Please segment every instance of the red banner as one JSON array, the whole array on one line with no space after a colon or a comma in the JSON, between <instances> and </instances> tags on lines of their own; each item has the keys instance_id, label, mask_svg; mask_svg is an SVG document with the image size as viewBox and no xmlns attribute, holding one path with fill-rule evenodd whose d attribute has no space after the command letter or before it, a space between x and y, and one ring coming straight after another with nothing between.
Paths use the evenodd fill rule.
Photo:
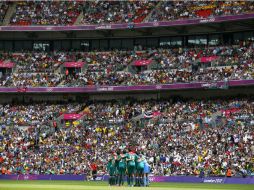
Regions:
<instances>
[{"instance_id":1,"label":"red banner","mask_svg":"<svg viewBox=\"0 0 254 190\"><path fill-rule=\"evenodd\" d=\"M205 63L213 61L219 58L217 57L219 56L211 56L209 57L203 57L199 60L204 63Z\"/></svg>"},{"instance_id":2,"label":"red banner","mask_svg":"<svg viewBox=\"0 0 254 190\"><path fill-rule=\"evenodd\" d=\"M62 119L67 120L77 120L78 119L83 115L79 114L72 114L68 113L70 114L64 114L64 118Z\"/></svg>"},{"instance_id":3,"label":"red banner","mask_svg":"<svg viewBox=\"0 0 254 190\"><path fill-rule=\"evenodd\" d=\"M134 62L133 65L136 66L144 66L148 65L152 63L152 60L138 60Z\"/></svg>"},{"instance_id":4,"label":"red banner","mask_svg":"<svg viewBox=\"0 0 254 190\"><path fill-rule=\"evenodd\" d=\"M14 67L14 63L12 62L0 62L0 68L13 68Z\"/></svg>"},{"instance_id":5,"label":"red banner","mask_svg":"<svg viewBox=\"0 0 254 190\"><path fill-rule=\"evenodd\" d=\"M86 63L82 62L65 62L64 65L64 67L69 68L79 68L84 67L82 66Z\"/></svg>"},{"instance_id":6,"label":"red banner","mask_svg":"<svg viewBox=\"0 0 254 190\"><path fill-rule=\"evenodd\" d=\"M146 113L144 114L144 118L152 118L157 117L161 115L161 112L159 111L154 111L156 112Z\"/></svg>"},{"instance_id":7,"label":"red banner","mask_svg":"<svg viewBox=\"0 0 254 190\"><path fill-rule=\"evenodd\" d=\"M17 92L26 92L27 91L27 87L18 87L17 90Z\"/></svg>"},{"instance_id":8,"label":"red banner","mask_svg":"<svg viewBox=\"0 0 254 190\"><path fill-rule=\"evenodd\" d=\"M197 16L205 18L210 16L212 12L212 10L210 9L206 10L200 10L196 11L196 14Z\"/></svg>"},{"instance_id":9,"label":"red banner","mask_svg":"<svg viewBox=\"0 0 254 190\"><path fill-rule=\"evenodd\" d=\"M240 110L240 108L230 108L232 109L222 110L222 112L226 117L228 117L233 113L239 112Z\"/></svg>"}]
</instances>

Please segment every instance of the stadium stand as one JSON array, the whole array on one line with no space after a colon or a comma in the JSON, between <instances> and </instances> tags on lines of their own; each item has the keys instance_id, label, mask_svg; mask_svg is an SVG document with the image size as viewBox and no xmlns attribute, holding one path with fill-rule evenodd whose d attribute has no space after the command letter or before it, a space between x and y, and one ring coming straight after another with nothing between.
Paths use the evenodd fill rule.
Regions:
<instances>
[{"instance_id":1,"label":"stadium stand","mask_svg":"<svg viewBox=\"0 0 254 190\"><path fill-rule=\"evenodd\" d=\"M83 7L83 15L84 13L83 19L80 23L87 24L93 24L114 23L128 23L132 22L134 23L138 23L142 22L158 2L154 1L102 1L98 1L96 2L89 2L84 4Z\"/></svg>"},{"instance_id":2,"label":"stadium stand","mask_svg":"<svg viewBox=\"0 0 254 190\"><path fill-rule=\"evenodd\" d=\"M16 11L11 19L10 23L13 25L23 25L21 26L30 25L73 25L80 13L81 9L78 2L72 1L19 1L21 2L17 2Z\"/></svg>"},{"instance_id":3,"label":"stadium stand","mask_svg":"<svg viewBox=\"0 0 254 190\"><path fill-rule=\"evenodd\" d=\"M186 101L181 100L173 101L136 101L130 100L123 102L92 102L81 105L69 104L59 104L7 105L1 105L1 118L5 125L1 129L1 143L0 166L2 173L17 174L81 174L88 173L91 160L96 159L101 173L105 172L106 162L111 153L120 148L130 147L145 151L149 162L153 167L153 175L198 175L202 168L208 176L225 176L226 168L231 168L233 176L240 176L249 174L254 172L251 158L254 154L254 145L252 127L254 123L253 116L253 101L245 98L239 99L199 101L192 100ZM77 120L66 121L65 125L56 129L52 126L51 128L45 127L44 123L53 121L61 113L70 113L74 110L84 115L82 124ZM13 130L6 127L11 123L15 124ZM135 117L141 117L140 123L135 121Z\"/></svg>"},{"instance_id":4,"label":"stadium stand","mask_svg":"<svg viewBox=\"0 0 254 190\"><path fill-rule=\"evenodd\" d=\"M15 1L13 2L0 2L0 23L7 20L6 15L10 16L9 26L0 26L0 177L10 174L27 175L47 174L52 175L83 175L89 178L92 169L98 171L98 175L108 175L107 162L120 150L132 150L143 155L151 167L151 176L202 176L239 177L254 176L254 103L253 99L254 71L254 1ZM119 28L111 26L118 23ZM175 26L170 24L176 20ZM96 180L96 171L93 175ZM162 25L156 25L161 21Z\"/></svg>"},{"instance_id":5,"label":"stadium stand","mask_svg":"<svg viewBox=\"0 0 254 190\"><path fill-rule=\"evenodd\" d=\"M254 44L249 42L245 45L225 46L217 46L205 48L194 48L154 49L150 49L142 51L122 51L100 52L92 52L44 53L12 53L14 54L2 53L0 57L3 60L10 60L14 62L15 66L15 72L8 76L2 78L1 86L59 86L75 86L98 85L125 85L168 84L177 82L214 81L245 79L253 79L253 56ZM65 68L64 62L84 62L82 72L80 68ZM142 65L137 65L142 60L151 60ZM59 72L59 67L62 67L62 72Z\"/></svg>"},{"instance_id":6,"label":"stadium stand","mask_svg":"<svg viewBox=\"0 0 254 190\"><path fill-rule=\"evenodd\" d=\"M23 26L30 25L73 25L80 14L83 14L82 18L79 24L96 24L119 23L140 23L149 21L150 22L187 19L192 18L210 18L216 16L241 14L246 13L251 13L254 9L254 5L252 1L202 1L202 3L193 1L165 1L161 2L155 1L73 1L39 1L41 2L33 1L20 1L16 3L16 10L10 21L10 25L19 25ZM3 3L0 16L0 22L8 9L8 4Z\"/></svg>"},{"instance_id":7,"label":"stadium stand","mask_svg":"<svg viewBox=\"0 0 254 190\"><path fill-rule=\"evenodd\" d=\"M249 12L253 12L254 9L253 2L249 1L246 2L242 1L201 1L203 2L195 1L163 1L157 9L154 9L149 20L150 22L159 21L172 20L192 18L205 18L224 15L232 15L245 13Z\"/></svg>"}]
</instances>

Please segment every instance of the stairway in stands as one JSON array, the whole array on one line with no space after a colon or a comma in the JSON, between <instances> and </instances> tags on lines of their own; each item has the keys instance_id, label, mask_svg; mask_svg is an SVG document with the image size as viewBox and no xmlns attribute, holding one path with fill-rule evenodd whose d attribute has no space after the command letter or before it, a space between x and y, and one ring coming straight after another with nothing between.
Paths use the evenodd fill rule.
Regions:
<instances>
[{"instance_id":1,"label":"stairway in stands","mask_svg":"<svg viewBox=\"0 0 254 190\"><path fill-rule=\"evenodd\" d=\"M149 22L149 20L154 10L158 9L161 5L163 2L164 1L159 1L159 3L155 6L153 10L150 11L150 12L143 21L144 22Z\"/></svg>"},{"instance_id":2,"label":"stairway in stands","mask_svg":"<svg viewBox=\"0 0 254 190\"><path fill-rule=\"evenodd\" d=\"M16 10L16 2L13 2L9 7L6 14L4 19L3 24L5 26L10 24L10 21L12 16L15 12Z\"/></svg>"},{"instance_id":3,"label":"stairway in stands","mask_svg":"<svg viewBox=\"0 0 254 190\"><path fill-rule=\"evenodd\" d=\"M77 18L74 24L75 25L81 25L81 21L83 20L84 14L83 16L83 11L81 11L79 16Z\"/></svg>"}]
</instances>

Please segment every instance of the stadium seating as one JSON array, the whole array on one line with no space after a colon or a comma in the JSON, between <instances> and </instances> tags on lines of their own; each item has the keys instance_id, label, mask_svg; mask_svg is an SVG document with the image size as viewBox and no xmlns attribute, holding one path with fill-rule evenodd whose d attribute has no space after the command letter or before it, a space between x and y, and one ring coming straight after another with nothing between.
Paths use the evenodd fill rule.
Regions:
<instances>
[{"instance_id":1,"label":"stadium seating","mask_svg":"<svg viewBox=\"0 0 254 190\"><path fill-rule=\"evenodd\" d=\"M1 123L4 123L0 129L0 170L4 174L88 174L90 169L90 160L96 160L100 173L104 174L108 157L119 148L131 148L138 151L144 151L149 162L152 166L154 175L198 175L202 169L209 176L225 176L226 169L231 168L233 176L249 175L254 172L251 158L254 156L254 138L252 128L254 123L253 116L254 101L246 98L202 101L198 100L143 101L127 100L123 102L94 102L79 104L44 104L21 105L9 104L0 106ZM66 120L52 126L62 113L79 113L83 117L76 120Z\"/></svg>"},{"instance_id":2,"label":"stadium seating","mask_svg":"<svg viewBox=\"0 0 254 190\"><path fill-rule=\"evenodd\" d=\"M86 24L93 24L114 23L131 23L129 22L139 23L143 21L150 12L155 6L158 3L154 1L98 1L96 2L89 2L88 4L84 4L83 15L84 13L83 19L81 23Z\"/></svg>"},{"instance_id":3,"label":"stadium seating","mask_svg":"<svg viewBox=\"0 0 254 190\"><path fill-rule=\"evenodd\" d=\"M204 1L200 2L186 1L165 1L161 2L155 1L74 1L42 1L38 2L34 1L20 1L16 3L16 9L10 21L10 25L19 25L23 26L30 25L73 25L76 21L80 14L81 16L77 24L96 24L119 23L133 23L152 22L174 20L194 18L205 18L224 15L233 15L254 12L254 5L252 1L243 2L245 1ZM1 3L3 4L0 10L0 24L9 6L5 3Z\"/></svg>"},{"instance_id":4,"label":"stadium seating","mask_svg":"<svg viewBox=\"0 0 254 190\"><path fill-rule=\"evenodd\" d=\"M217 46L205 48L188 48L158 49L149 49L142 51L123 51L97 52L39 53L32 52L30 53L15 53L11 54L5 53L0 54L0 60L4 61L9 60L15 63L15 68L13 73L2 77L1 82L1 86L24 86L28 87L39 86L75 86L98 85L135 85L158 84L169 84L179 82L187 82L203 81L204 82L242 79L253 79L253 56L254 44L249 42L244 45L228 46ZM74 62L83 62L82 68L68 68L63 64L69 61ZM146 59L146 63L141 61Z\"/></svg>"},{"instance_id":5,"label":"stadium seating","mask_svg":"<svg viewBox=\"0 0 254 190\"><path fill-rule=\"evenodd\" d=\"M21 2L17 2L16 11L9 22L13 25L19 25L23 26L30 25L73 25L80 13L81 9L79 6L79 3L71 1L19 1Z\"/></svg>"},{"instance_id":6,"label":"stadium seating","mask_svg":"<svg viewBox=\"0 0 254 190\"><path fill-rule=\"evenodd\" d=\"M205 18L224 15L233 15L251 12L253 12L254 8L254 6L253 2L233 1L201 1L203 2L195 1L163 1L158 8L154 9L149 20L150 22L159 21L173 20L193 18Z\"/></svg>"}]
</instances>

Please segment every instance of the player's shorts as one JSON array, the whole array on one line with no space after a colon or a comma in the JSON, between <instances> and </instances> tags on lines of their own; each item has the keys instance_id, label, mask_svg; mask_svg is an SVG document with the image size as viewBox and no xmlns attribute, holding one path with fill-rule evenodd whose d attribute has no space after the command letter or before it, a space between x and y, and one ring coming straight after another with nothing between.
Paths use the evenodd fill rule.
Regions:
<instances>
[{"instance_id":1,"label":"player's shorts","mask_svg":"<svg viewBox=\"0 0 254 190\"><path fill-rule=\"evenodd\" d=\"M126 169L126 167L119 167L118 170L119 175L121 173L125 173Z\"/></svg>"},{"instance_id":2,"label":"player's shorts","mask_svg":"<svg viewBox=\"0 0 254 190\"><path fill-rule=\"evenodd\" d=\"M110 176L114 176L116 171L115 172L115 168L114 170L110 170L109 173Z\"/></svg>"},{"instance_id":3,"label":"player's shorts","mask_svg":"<svg viewBox=\"0 0 254 190\"><path fill-rule=\"evenodd\" d=\"M134 174L136 171L135 166L128 166L127 169L127 173L130 174Z\"/></svg>"},{"instance_id":4,"label":"player's shorts","mask_svg":"<svg viewBox=\"0 0 254 190\"><path fill-rule=\"evenodd\" d=\"M144 169L144 173L150 173L150 166L146 164L145 163Z\"/></svg>"},{"instance_id":5,"label":"player's shorts","mask_svg":"<svg viewBox=\"0 0 254 190\"><path fill-rule=\"evenodd\" d=\"M116 168L115 171L115 175L118 175L119 173L119 168Z\"/></svg>"},{"instance_id":6,"label":"player's shorts","mask_svg":"<svg viewBox=\"0 0 254 190\"><path fill-rule=\"evenodd\" d=\"M144 167L137 167L137 173L139 174L143 174L144 172Z\"/></svg>"}]
</instances>

